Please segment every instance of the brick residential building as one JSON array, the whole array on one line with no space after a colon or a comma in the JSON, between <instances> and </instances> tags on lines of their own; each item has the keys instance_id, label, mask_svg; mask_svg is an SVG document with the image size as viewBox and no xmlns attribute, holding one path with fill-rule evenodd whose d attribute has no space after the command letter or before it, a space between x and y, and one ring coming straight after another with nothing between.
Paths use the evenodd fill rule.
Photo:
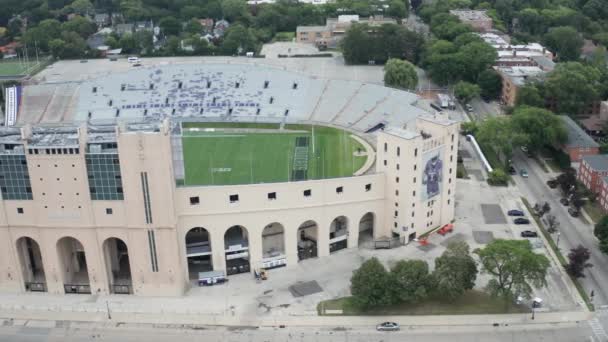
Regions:
<instances>
[{"instance_id":1,"label":"brick residential building","mask_svg":"<svg viewBox=\"0 0 608 342\"><path fill-rule=\"evenodd\" d=\"M581 161L584 156L599 154L599 144L592 139L576 122L566 115L559 115L567 130L568 136L567 142L561 147L563 151L569 155L571 162L576 163Z\"/></svg>"},{"instance_id":2,"label":"brick residential building","mask_svg":"<svg viewBox=\"0 0 608 342\"><path fill-rule=\"evenodd\" d=\"M600 192L597 199L599 202L602 209L606 212L608 212L608 177L603 177L601 183Z\"/></svg>"},{"instance_id":3,"label":"brick residential building","mask_svg":"<svg viewBox=\"0 0 608 342\"><path fill-rule=\"evenodd\" d=\"M577 179L583 183L588 189L597 194L599 194L602 186L603 179L608 176L608 155L588 155L583 157L578 169L577 175Z\"/></svg>"},{"instance_id":4,"label":"brick residential building","mask_svg":"<svg viewBox=\"0 0 608 342\"><path fill-rule=\"evenodd\" d=\"M502 67L497 66L493 68L498 72L501 77L503 86L501 96L501 102L508 106L514 106L517 98L517 93L520 87L526 84L527 81L534 78L542 77L545 73L542 69L536 66L524 66Z\"/></svg>"},{"instance_id":5,"label":"brick residential building","mask_svg":"<svg viewBox=\"0 0 608 342\"><path fill-rule=\"evenodd\" d=\"M386 24L398 24L397 20L380 15L372 16L365 18L360 18L359 15L341 15L336 18L327 18L325 26L298 26L296 30L296 41L299 43L312 43L318 46L328 47L332 48L337 46L344 36L347 30L353 23L366 24L372 27L377 27Z\"/></svg>"}]
</instances>

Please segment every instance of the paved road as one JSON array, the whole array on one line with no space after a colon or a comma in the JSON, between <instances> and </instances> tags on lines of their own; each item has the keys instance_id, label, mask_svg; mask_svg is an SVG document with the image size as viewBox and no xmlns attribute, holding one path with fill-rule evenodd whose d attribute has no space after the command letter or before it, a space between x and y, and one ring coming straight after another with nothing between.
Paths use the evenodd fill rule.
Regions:
<instances>
[{"instance_id":1,"label":"paved road","mask_svg":"<svg viewBox=\"0 0 608 342\"><path fill-rule=\"evenodd\" d=\"M551 214L556 216L560 224L560 241L559 246L563 254L567 254L570 249L580 245L587 247L592 252L590 261L594 266L586 271L586 277L580 281L588 293L594 292L594 302L597 306L608 305L608 268L607 257L599 251L597 241L592 232L593 228L590 224L583 223L580 219L571 217L567 212L567 208L559 203L561 196L559 190L549 188L545 183L550 177L538 166L537 162L523 155L520 151L516 151L514 159L514 163L517 170L523 167L528 170L529 178L525 179L519 176L514 176L515 181L521 191L531 204L547 201L551 207Z\"/></svg>"},{"instance_id":2,"label":"paved road","mask_svg":"<svg viewBox=\"0 0 608 342\"><path fill-rule=\"evenodd\" d=\"M487 118L501 115L501 110L499 104L495 101L487 103L478 97L473 99L472 99L470 103L473 108L473 115L477 116L478 119L483 119Z\"/></svg>"},{"instance_id":3,"label":"paved road","mask_svg":"<svg viewBox=\"0 0 608 342\"><path fill-rule=\"evenodd\" d=\"M538 341L564 342L581 341L600 342L597 338L592 337L592 332L587 323L581 323L557 327L548 325L528 328L516 327L477 327L435 327L430 330L408 329L398 332L376 332L372 328L364 330L330 330L324 329L290 330L270 328L264 329L228 329L222 328L184 329L162 329L143 326L118 328L110 327L83 326L70 328L20 327L0 327L0 342L69 342L102 341L156 342L175 341L186 342L193 341L216 342L283 342L287 341L300 342L339 342L343 341L358 342L399 342L406 341L429 342L493 342Z\"/></svg>"}]
</instances>

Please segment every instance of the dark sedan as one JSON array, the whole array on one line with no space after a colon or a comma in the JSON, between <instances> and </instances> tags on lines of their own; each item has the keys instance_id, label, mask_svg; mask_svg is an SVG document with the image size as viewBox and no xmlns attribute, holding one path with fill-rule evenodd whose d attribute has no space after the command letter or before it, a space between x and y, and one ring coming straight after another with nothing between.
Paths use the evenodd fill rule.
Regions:
<instances>
[{"instance_id":1,"label":"dark sedan","mask_svg":"<svg viewBox=\"0 0 608 342\"><path fill-rule=\"evenodd\" d=\"M521 225L525 224L529 224L530 222L530 220L529 219L520 217L513 220L514 224Z\"/></svg>"},{"instance_id":2,"label":"dark sedan","mask_svg":"<svg viewBox=\"0 0 608 342\"><path fill-rule=\"evenodd\" d=\"M520 210L510 210L507 212L508 216L524 216L524 212Z\"/></svg>"},{"instance_id":3,"label":"dark sedan","mask_svg":"<svg viewBox=\"0 0 608 342\"><path fill-rule=\"evenodd\" d=\"M521 237L528 238L533 238L538 237L538 234L536 232L528 230L521 232Z\"/></svg>"}]
</instances>

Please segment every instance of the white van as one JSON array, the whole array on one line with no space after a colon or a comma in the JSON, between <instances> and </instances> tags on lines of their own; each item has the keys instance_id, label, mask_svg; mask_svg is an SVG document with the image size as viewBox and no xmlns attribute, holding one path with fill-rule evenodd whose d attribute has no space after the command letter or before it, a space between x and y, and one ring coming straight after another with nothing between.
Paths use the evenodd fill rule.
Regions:
<instances>
[{"instance_id":1,"label":"white van","mask_svg":"<svg viewBox=\"0 0 608 342\"><path fill-rule=\"evenodd\" d=\"M129 63L139 63L140 61L139 57L131 56L132 57L128 57L128 59L127 59Z\"/></svg>"}]
</instances>

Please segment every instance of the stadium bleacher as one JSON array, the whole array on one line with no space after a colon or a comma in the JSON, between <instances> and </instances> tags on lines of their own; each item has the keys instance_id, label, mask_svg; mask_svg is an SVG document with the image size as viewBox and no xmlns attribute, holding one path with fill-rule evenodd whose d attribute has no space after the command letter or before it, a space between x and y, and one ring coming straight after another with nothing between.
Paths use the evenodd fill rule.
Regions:
<instances>
[{"instance_id":1,"label":"stadium bleacher","mask_svg":"<svg viewBox=\"0 0 608 342\"><path fill-rule=\"evenodd\" d=\"M80 82L26 86L24 105L26 121L45 122L57 122L62 120L100 122L127 119L145 119L154 120L166 117L210 119L230 121L281 122L315 121L329 123L364 131L382 122L401 125L426 112L414 106L417 99L416 94L358 81L328 80L274 67L237 64L207 64L179 64L159 65L135 69L122 73L115 73Z\"/></svg>"}]
</instances>

